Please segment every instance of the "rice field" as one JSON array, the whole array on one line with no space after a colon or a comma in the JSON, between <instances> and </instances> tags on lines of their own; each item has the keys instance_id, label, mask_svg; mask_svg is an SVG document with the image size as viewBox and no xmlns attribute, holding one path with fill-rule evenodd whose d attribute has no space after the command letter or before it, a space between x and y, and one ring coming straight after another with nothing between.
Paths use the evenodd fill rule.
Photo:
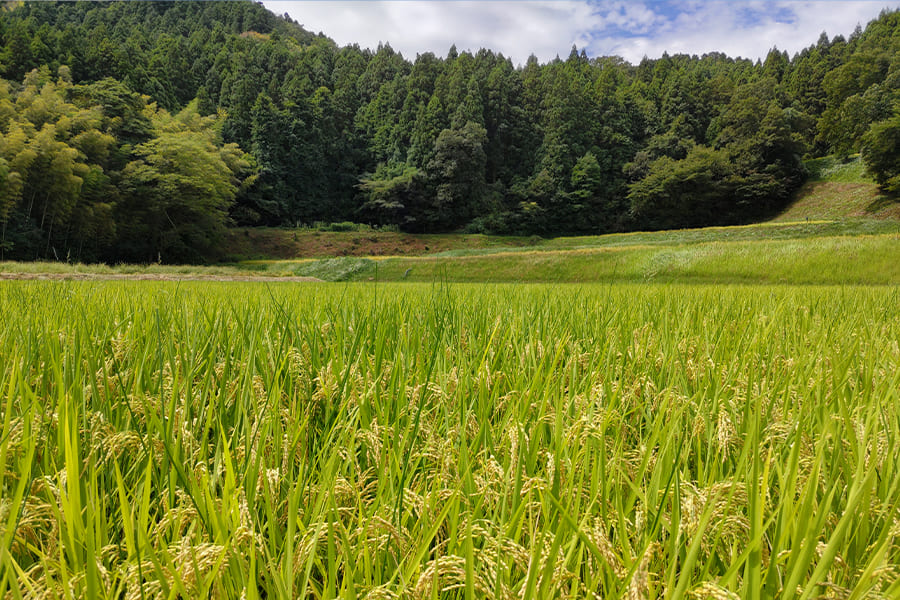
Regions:
<instances>
[{"instance_id":1,"label":"rice field","mask_svg":"<svg viewBox=\"0 0 900 600\"><path fill-rule=\"evenodd\" d=\"M896 287L640 285L441 285L0 281L0 596L7 598L497 598L851 598L899 598L900 587L900 296Z\"/></svg>"}]
</instances>

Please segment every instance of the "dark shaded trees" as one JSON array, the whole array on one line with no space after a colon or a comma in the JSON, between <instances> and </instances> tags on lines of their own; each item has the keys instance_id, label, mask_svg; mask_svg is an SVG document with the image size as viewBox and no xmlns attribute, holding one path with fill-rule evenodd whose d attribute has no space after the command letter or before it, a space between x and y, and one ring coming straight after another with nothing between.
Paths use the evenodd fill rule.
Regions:
<instances>
[{"instance_id":1,"label":"dark shaded trees","mask_svg":"<svg viewBox=\"0 0 900 600\"><path fill-rule=\"evenodd\" d=\"M630 186L628 196L632 218L643 226L649 229L682 228L713 224L727 224L735 221L734 210L729 206L733 201L736 184L734 168L725 152L696 145L684 159L676 160L664 155L651 164L646 175Z\"/></svg>"},{"instance_id":2,"label":"dark shaded trees","mask_svg":"<svg viewBox=\"0 0 900 600\"><path fill-rule=\"evenodd\" d=\"M862 156L868 170L883 191L894 196L900 195L900 115L895 114L889 119L875 123L869 128L862 141Z\"/></svg>"},{"instance_id":3,"label":"dark shaded trees","mask_svg":"<svg viewBox=\"0 0 900 600\"><path fill-rule=\"evenodd\" d=\"M445 129L440 133L434 145L434 155L426 166L426 173L430 184L434 190L434 198L424 216L424 224L427 229L445 230L469 221L481 212L481 203L485 190L485 179L486 157L484 150L486 139L486 130L479 124L473 121L467 121L461 128Z\"/></svg>"}]
</instances>

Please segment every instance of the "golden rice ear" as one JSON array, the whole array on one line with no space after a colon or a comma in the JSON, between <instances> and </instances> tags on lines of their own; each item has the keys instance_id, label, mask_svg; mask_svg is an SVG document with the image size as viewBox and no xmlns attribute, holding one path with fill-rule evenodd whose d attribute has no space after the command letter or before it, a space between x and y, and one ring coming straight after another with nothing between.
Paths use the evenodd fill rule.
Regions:
<instances>
[{"instance_id":1,"label":"golden rice ear","mask_svg":"<svg viewBox=\"0 0 900 600\"><path fill-rule=\"evenodd\" d=\"M714 600L741 600L737 594L726 589L714 582L704 582L689 592L690 596L697 599Z\"/></svg>"},{"instance_id":2,"label":"golden rice ear","mask_svg":"<svg viewBox=\"0 0 900 600\"><path fill-rule=\"evenodd\" d=\"M629 581L625 595L626 600L648 600L650 596L649 585L649 577L650 575L649 566L651 558L656 548L656 544L651 544L646 549L641 557L637 567Z\"/></svg>"}]
</instances>

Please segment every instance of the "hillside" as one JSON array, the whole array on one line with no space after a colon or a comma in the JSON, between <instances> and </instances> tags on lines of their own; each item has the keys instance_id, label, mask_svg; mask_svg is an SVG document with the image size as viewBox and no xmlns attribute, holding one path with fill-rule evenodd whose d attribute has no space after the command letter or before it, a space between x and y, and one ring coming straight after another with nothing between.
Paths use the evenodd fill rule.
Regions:
<instances>
[{"instance_id":1,"label":"hillside","mask_svg":"<svg viewBox=\"0 0 900 600\"><path fill-rule=\"evenodd\" d=\"M829 220L851 218L864 218L900 220L900 203L880 192L877 185L873 183L842 183L817 181L807 183L798 190L795 201L780 215L774 220L778 222L790 222L804 220Z\"/></svg>"},{"instance_id":2,"label":"hillside","mask_svg":"<svg viewBox=\"0 0 900 600\"><path fill-rule=\"evenodd\" d=\"M314 229L246 228L235 228L228 231L223 245L225 258L233 262L249 260L276 260L352 256L360 257L383 256L419 256L461 249L481 249L532 246L543 241L539 237L492 236L481 234L416 234L379 230L357 225L350 231L322 231Z\"/></svg>"},{"instance_id":3,"label":"hillside","mask_svg":"<svg viewBox=\"0 0 900 600\"><path fill-rule=\"evenodd\" d=\"M872 179L866 175L862 161L858 157L844 162L829 156L805 163L810 172L810 178L798 191L794 201L773 221L784 222L811 220L858 219L863 218L900 220L900 203L894 198L884 195Z\"/></svg>"},{"instance_id":4,"label":"hillside","mask_svg":"<svg viewBox=\"0 0 900 600\"><path fill-rule=\"evenodd\" d=\"M4 3L0 21L0 258L172 263L221 261L221 243L231 225L295 227L321 222L356 222L408 233L462 232L546 237L743 224L781 213L806 176L800 157L862 153L884 190L900 184L893 146L900 127L890 108L900 99L900 12L888 11L848 38L824 36L794 57L773 49L763 61L735 59L722 54L670 55L632 65L616 57L591 57L574 47L568 57L541 64L534 58L521 67L489 49L405 58L386 45L373 50L338 44L252 2Z\"/></svg>"},{"instance_id":5,"label":"hillside","mask_svg":"<svg viewBox=\"0 0 900 600\"><path fill-rule=\"evenodd\" d=\"M335 224L318 229L238 228L229 231L224 246L229 260L258 262L339 257L388 257L441 255L445 256L480 255L527 250L537 252L611 247L673 245L710 242L803 239L822 237L871 235L896 231L891 222L900 222L900 202L882 193L867 174L859 157L841 161L830 156L805 162L810 177L784 211L772 220L755 225L612 234L601 236L571 236L554 238L502 236L475 234L414 234L374 229L363 225Z\"/></svg>"}]
</instances>

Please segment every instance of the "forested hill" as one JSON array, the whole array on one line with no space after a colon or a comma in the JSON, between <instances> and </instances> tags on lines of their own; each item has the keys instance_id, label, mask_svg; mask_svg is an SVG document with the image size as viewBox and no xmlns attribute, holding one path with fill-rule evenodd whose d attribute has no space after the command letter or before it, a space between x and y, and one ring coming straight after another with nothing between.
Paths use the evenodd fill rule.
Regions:
<instances>
[{"instance_id":1,"label":"forested hill","mask_svg":"<svg viewBox=\"0 0 900 600\"><path fill-rule=\"evenodd\" d=\"M666 56L632 65L616 57L589 58L575 48L567 58L540 65L534 57L521 67L489 50L403 57L386 45L373 51L337 44L251 2L162 2L80 3L6 2L0 10L0 248L3 258L65 258L116 261L196 261L214 257L217 240L227 225L291 225L321 221L360 221L418 231L457 230L528 234L598 233L639 228L668 228L746 222L778 211L805 177L801 156L862 153L886 191L900 190L900 121L893 111L900 95L900 12L888 12L848 38L825 36L794 57L773 49L764 62L736 59L720 54Z\"/></svg>"}]
</instances>

